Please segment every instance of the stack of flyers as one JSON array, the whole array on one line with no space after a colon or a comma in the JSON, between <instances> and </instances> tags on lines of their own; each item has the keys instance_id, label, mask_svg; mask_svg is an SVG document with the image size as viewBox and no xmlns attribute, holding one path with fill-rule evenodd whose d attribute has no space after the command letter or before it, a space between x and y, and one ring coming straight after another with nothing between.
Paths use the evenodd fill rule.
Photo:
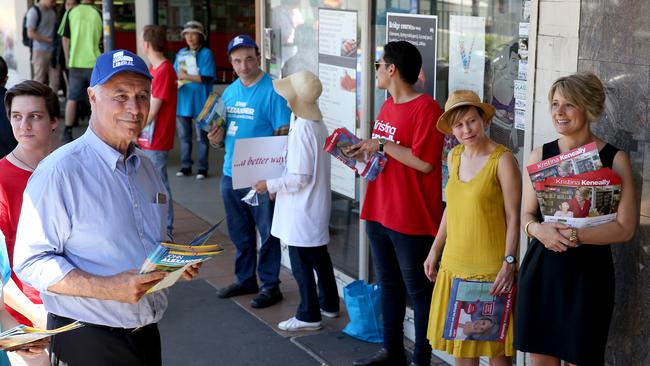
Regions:
<instances>
[{"instance_id":1,"label":"stack of flyers","mask_svg":"<svg viewBox=\"0 0 650 366\"><path fill-rule=\"evenodd\" d=\"M514 290L502 295L491 295L489 291L494 282L466 280L455 278L452 285L442 338L449 340L465 340L496 341L503 342L506 336L514 302Z\"/></svg>"},{"instance_id":2,"label":"stack of flyers","mask_svg":"<svg viewBox=\"0 0 650 366\"><path fill-rule=\"evenodd\" d=\"M196 52L191 50L186 50L180 52L177 57L178 59L178 65L179 69L183 69L188 75L199 75L199 69L197 63L196 56ZM188 80L177 80L178 88L180 88L191 81Z\"/></svg>"},{"instance_id":3,"label":"stack of flyers","mask_svg":"<svg viewBox=\"0 0 650 366\"><path fill-rule=\"evenodd\" d=\"M189 244L185 245L163 242L147 257L140 270L141 274L148 273L154 271L163 271L170 272L165 278L147 291L148 294L171 286L178 280L189 266L205 261L222 252L223 248L217 244L211 245L204 244L223 221L223 219L216 224L193 239Z\"/></svg>"},{"instance_id":4,"label":"stack of flyers","mask_svg":"<svg viewBox=\"0 0 650 366\"><path fill-rule=\"evenodd\" d=\"M336 128L333 132L326 140L324 150L331 154L346 165L357 172L360 176L372 182L383 170L387 162L387 158L384 154L377 152L369 156L364 157L361 161L351 156L350 147L360 142L360 139L345 128Z\"/></svg>"},{"instance_id":5,"label":"stack of flyers","mask_svg":"<svg viewBox=\"0 0 650 366\"><path fill-rule=\"evenodd\" d=\"M617 214L618 205L621 197L621 178L609 168L603 168L595 171L568 177L550 177L541 182L535 182L536 193L545 222L560 222L577 228L593 226L614 220Z\"/></svg>"},{"instance_id":6,"label":"stack of flyers","mask_svg":"<svg viewBox=\"0 0 650 366\"><path fill-rule=\"evenodd\" d=\"M225 104L220 94L216 93L211 93L205 103L201 111L196 119L197 126L201 129L207 132L210 132L215 124L220 127L225 127L226 109Z\"/></svg>"},{"instance_id":7,"label":"stack of flyers","mask_svg":"<svg viewBox=\"0 0 650 366\"><path fill-rule=\"evenodd\" d=\"M5 350L18 350L28 348L28 344L51 336L79 328L84 326L84 324L78 321L59 328L50 330L33 328L25 325L19 325L4 332L0 333L0 349Z\"/></svg>"}]
</instances>

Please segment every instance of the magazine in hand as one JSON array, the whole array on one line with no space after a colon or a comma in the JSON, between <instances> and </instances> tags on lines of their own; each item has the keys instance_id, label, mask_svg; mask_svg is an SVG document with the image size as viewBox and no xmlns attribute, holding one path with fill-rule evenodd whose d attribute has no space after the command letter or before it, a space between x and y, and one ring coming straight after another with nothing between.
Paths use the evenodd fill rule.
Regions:
<instances>
[{"instance_id":1,"label":"magazine in hand","mask_svg":"<svg viewBox=\"0 0 650 366\"><path fill-rule=\"evenodd\" d=\"M349 147L362 141L358 137L345 128L336 128L333 132L326 140L324 150L331 154L346 165L357 172L360 176L372 182L383 170L387 162L387 158L384 154L377 152L369 156L365 157L364 161L360 161L350 156L348 152Z\"/></svg>"},{"instance_id":2,"label":"magazine in hand","mask_svg":"<svg viewBox=\"0 0 650 366\"><path fill-rule=\"evenodd\" d=\"M0 333L0 349L5 350L19 350L28 348L28 344L48 337L82 327L84 324L78 321L53 330L38 329L23 325L19 325L4 332ZM24 345L26 347L20 347Z\"/></svg>"},{"instance_id":3,"label":"magazine in hand","mask_svg":"<svg viewBox=\"0 0 650 366\"><path fill-rule=\"evenodd\" d=\"M593 226L612 221L616 218L617 211L621 196L621 178L609 168L603 168L595 171L568 177L550 177L541 182L534 182L537 196L545 222L560 222L576 228Z\"/></svg>"},{"instance_id":4,"label":"magazine in hand","mask_svg":"<svg viewBox=\"0 0 650 366\"><path fill-rule=\"evenodd\" d=\"M514 289L509 293L498 296L492 296L489 291L494 282L466 280L457 278L453 280L443 334L443 338L449 340L463 340L496 341L503 342L505 339L514 302Z\"/></svg>"},{"instance_id":5,"label":"magazine in hand","mask_svg":"<svg viewBox=\"0 0 650 366\"><path fill-rule=\"evenodd\" d=\"M220 127L225 127L226 109L223 99L219 93L211 93L205 103L201 111L196 119L197 126L201 129L207 132L210 132L215 124Z\"/></svg>"},{"instance_id":6,"label":"magazine in hand","mask_svg":"<svg viewBox=\"0 0 650 366\"><path fill-rule=\"evenodd\" d=\"M199 69L197 63L196 56L196 52L191 50L186 50L179 53L178 58L178 65L179 69L183 69L189 75L199 75ZM178 88L179 88L186 84L190 82L189 80L177 80Z\"/></svg>"},{"instance_id":7,"label":"magazine in hand","mask_svg":"<svg viewBox=\"0 0 650 366\"><path fill-rule=\"evenodd\" d=\"M598 170L602 168L603 166L599 156L596 143L594 142L578 147L563 154L560 154L536 163L527 166L527 171L533 183L541 181L549 177L566 177Z\"/></svg>"},{"instance_id":8,"label":"magazine in hand","mask_svg":"<svg viewBox=\"0 0 650 366\"><path fill-rule=\"evenodd\" d=\"M223 248L218 244L210 245L205 244L217 228L223 221L223 219L216 224L200 234L196 237L187 245L163 242L147 257L140 270L141 274L157 271L163 271L170 272L165 278L147 291L147 294L172 286L191 265L205 261L222 252Z\"/></svg>"}]
</instances>

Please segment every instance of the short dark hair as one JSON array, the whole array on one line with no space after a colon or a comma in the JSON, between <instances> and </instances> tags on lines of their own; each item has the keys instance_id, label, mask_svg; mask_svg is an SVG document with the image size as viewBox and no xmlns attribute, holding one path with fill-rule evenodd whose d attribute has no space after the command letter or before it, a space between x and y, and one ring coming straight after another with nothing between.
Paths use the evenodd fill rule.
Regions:
<instances>
[{"instance_id":1,"label":"short dark hair","mask_svg":"<svg viewBox=\"0 0 650 366\"><path fill-rule=\"evenodd\" d=\"M386 63L393 64L399 72L400 77L406 82L412 85L416 83L422 66L422 58L420 53L414 45L406 41L393 41L384 45L384 50L383 59Z\"/></svg>"},{"instance_id":2,"label":"short dark hair","mask_svg":"<svg viewBox=\"0 0 650 366\"><path fill-rule=\"evenodd\" d=\"M51 120L60 116L60 108L58 98L49 86L37 81L30 80L26 80L14 86L7 91L5 96L4 103L7 115L7 118L11 119L11 107L13 99L18 96L30 96L41 97L44 99L47 111Z\"/></svg>"},{"instance_id":3,"label":"short dark hair","mask_svg":"<svg viewBox=\"0 0 650 366\"><path fill-rule=\"evenodd\" d=\"M146 25L143 29L143 40L151 44L152 48L157 52L163 52L165 47L166 41L166 29L164 26L154 25Z\"/></svg>"},{"instance_id":4,"label":"short dark hair","mask_svg":"<svg viewBox=\"0 0 650 366\"><path fill-rule=\"evenodd\" d=\"M6 62L3 57L0 56L0 87L4 87L5 81L8 75L8 66Z\"/></svg>"}]
</instances>

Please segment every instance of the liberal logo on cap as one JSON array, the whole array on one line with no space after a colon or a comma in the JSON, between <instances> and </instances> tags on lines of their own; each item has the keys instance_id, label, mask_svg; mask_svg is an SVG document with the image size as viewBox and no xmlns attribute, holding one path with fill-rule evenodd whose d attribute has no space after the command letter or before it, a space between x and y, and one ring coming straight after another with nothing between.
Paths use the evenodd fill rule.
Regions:
<instances>
[{"instance_id":1,"label":"liberal logo on cap","mask_svg":"<svg viewBox=\"0 0 650 366\"><path fill-rule=\"evenodd\" d=\"M126 55L124 55L124 51L120 51L113 54L113 60L112 67L115 68L121 66L127 65L134 66L133 59L133 57Z\"/></svg>"},{"instance_id":2,"label":"liberal logo on cap","mask_svg":"<svg viewBox=\"0 0 650 366\"><path fill-rule=\"evenodd\" d=\"M238 35L229 42L227 53L229 54L235 49L242 47L256 48L257 49L258 47L256 43L250 36L246 35Z\"/></svg>"},{"instance_id":3,"label":"liberal logo on cap","mask_svg":"<svg viewBox=\"0 0 650 366\"><path fill-rule=\"evenodd\" d=\"M98 85L104 84L114 76L123 72L130 72L139 74L151 80L152 78L144 61L138 56L127 50L114 50L103 54L98 57L94 68L91 75L90 84L91 87Z\"/></svg>"}]
</instances>

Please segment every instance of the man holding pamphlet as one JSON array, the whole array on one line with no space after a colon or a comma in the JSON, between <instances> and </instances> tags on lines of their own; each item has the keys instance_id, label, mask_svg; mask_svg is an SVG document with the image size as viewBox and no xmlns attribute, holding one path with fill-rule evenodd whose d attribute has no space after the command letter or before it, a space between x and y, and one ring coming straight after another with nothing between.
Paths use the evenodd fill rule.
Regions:
<instances>
[{"instance_id":1,"label":"man holding pamphlet","mask_svg":"<svg viewBox=\"0 0 650 366\"><path fill-rule=\"evenodd\" d=\"M283 298L279 288L279 276L281 252L279 239L271 235L271 226L274 207L268 193L258 195L258 206L251 206L242 201L251 189L233 189L232 172L232 163L236 139L278 135L287 133L291 113L287 105L287 101L274 91L271 78L260 69L260 55L258 45L247 35L238 35L228 44L228 54L234 70L238 77L224 92L223 97L227 112L225 129L216 125L208 135L212 145L225 144L225 151L221 192L225 208L229 235L237 249L235 266L236 282L220 290L219 297L224 298L258 292L256 269L262 285L258 295L253 299L251 305L257 308L269 307ZM259 251L259 265L257 259L257 241L255 227L259 231L261 239L261 247Z\"/></svg>"},{"instance_id":2,"label":"man holding pamphlet","mask_svg":"<svg viewBox=\"0 0 650 366\"><path fill-rule=\"evenodd\" d=\"M135 144L149 114L152 78L143 60L129 51L117 50L100 55L92 73L88 94L92 109L88 131L78 139L53 153L40 163L27 185L17 232L14 268L19 278L40 291L48 318L48 328L56 328L82 320L84 327L52 336L50 348L52 365L161 365L161 345L157 324L167 308L167 295L165 291L158 291L145 296L146 292L168 275L164 270L142 274L138 273L145 260L165 239L168 198L166 189L152 163ZM199 264L189 266L183 276L189 280L198 273Z\"/></svg>"}]
</instances>

